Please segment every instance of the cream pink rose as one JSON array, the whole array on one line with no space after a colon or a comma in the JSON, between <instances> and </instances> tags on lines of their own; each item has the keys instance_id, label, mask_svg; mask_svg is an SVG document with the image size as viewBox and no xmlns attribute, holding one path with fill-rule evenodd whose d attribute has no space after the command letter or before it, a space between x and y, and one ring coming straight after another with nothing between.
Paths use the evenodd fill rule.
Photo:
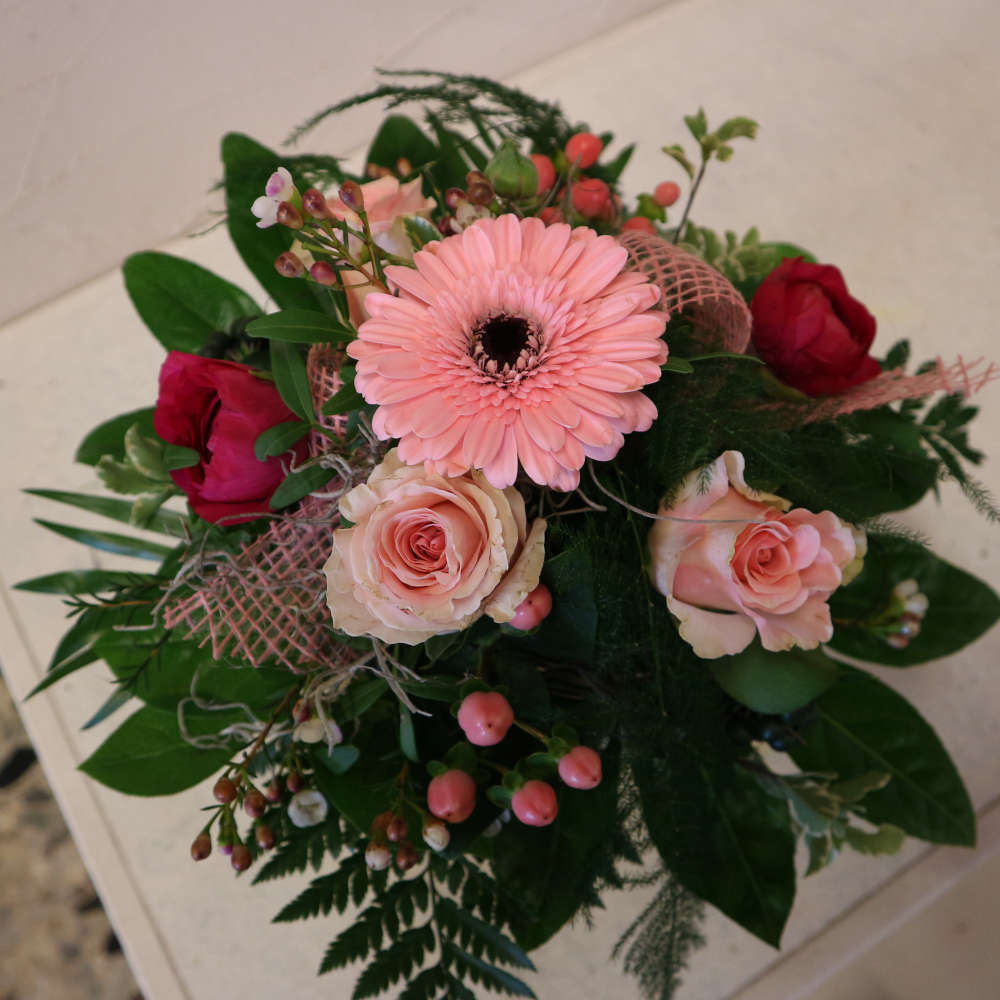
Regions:
<instances>
[{"instance_id":1,"label":"cream pink rose","mask_svg":"<svg viewBox=\"0 0 1000 1000\"><path fill-rule=\"evenodd\" d=\"M395 176L388 175L361 185L365 210L375 242L384 250L399 257L413 259L414 248L406 232L403 220L408 216L420 216L428 218L435 205L433 199L423 197L420 177L401 185ZM347 295L351 321L356 325L369 318L363 300L375 289L359 271L343 270L341 274ZM347 222L352 228L361 231L361 218L336 197L326 199L331 216ZM363 246L356 237L349 237L349 247L354 254Z\"/></svg>"},{"instance_id":2,"label":"cream pink rose","mask_svg":"<svg viewBox=\"0 0 1000 1000\"><path fill-rule=\"evenodd\" d=\"M354 636L369 635L390 643L418 644L435 635L463 630L484 614L499 622L509 621L518 605L537 586L544 558L545 520L537 519L528 531L524 500L515 488L495 489L478 470L452 479L428 473L423 465L405 466L393 448L365 483L348 492L340 501L340 513L354 525L334 531L333 551L324 568L328 583L328 602L335 628Z\"/></svg>"},{"instance_id":3,"label":"cream pink rose","mask_svg":"<svg viewBox=\"0 0 1000 1000\"><path fill-rule=\"evenodd\" d=\"M832 624L827 599L833 591L859 573L866 546L865 535L827 511L816 514L802 508L790 509L789 501L749 488L744 479L744 458L740 452L727 451L709 466L688 476L673 504L658 513L685 520L658 520L649 537L652 582L666 598L668 608L678 620L680 633L699 657L710 659L743 651L758 633L765 650L783 651L795 646L810 649L832 638Z\"/></svg>"}]
</instances>

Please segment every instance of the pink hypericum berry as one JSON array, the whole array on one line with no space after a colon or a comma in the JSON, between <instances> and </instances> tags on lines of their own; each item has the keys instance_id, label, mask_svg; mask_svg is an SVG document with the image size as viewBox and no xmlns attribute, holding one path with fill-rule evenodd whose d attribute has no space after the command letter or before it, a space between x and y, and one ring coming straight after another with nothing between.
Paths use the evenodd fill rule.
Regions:
<instances>
[{"instance_id":1,"label":"pink hypericum berry","mask_svg":"<svg viewBox=\"0 0 1000 1000\"><path fill-rule=\"evenodd\" d=\"M458 721L469 742L477 746L493 746L502 741L514 720L514 712L506 698L501 693L477 691L470 694L463 700L458 712Z\"/></svg>"},{"instance_id":2,"label":"pink hypericum berry","mask_svg":"<svg viewBox=\"0 0 1000 1000\"><path fill-rule=\"evenodd\" d=\"M551 593L544 584L539 584L516 609L514 615L508 624L517 629L526 631L535 627L548 616L552 609L553 603Z\"/></svg>"},{"instance_id":3,"label":"pink hypericum berry","mask_svg":"<svg viewBox=\"0 0 1000 1000\"><path fill-rule=\"evenodd\" d=\"M631 230L644 232L655 235L657 231L651 220L642 216L634 216L626 221L623 226L623 231Z\"/></svg>"},{"instance_id":4,"label":"pink hypericum berry","mask_svg":"<svg viewBox=\"0 0 1000 1000\"><path fill-rule=\"evenodd\" d=\"M476 786L472 777L464 771L453 769L431 780L427 794L428 808L432 814L450 823L461 823L469 817L475 808L476 796Z\"/></svg>"},{"instance_id":5,"label":"pink hypericum berry","mask_svg":"<svg viewBox=\"0 0 1000 1000\"><path fill-rule=\"evenodd\" d=\"M551 159L543 154L531 154L530 157L536 168L538 175L538 179L537 194L542 194L552 188L555 182L556 172Z\"/></svg>"},{"instance_id":6,"label":"pink hypericum berry","mask_svg":"<svg viewBox=\"0 0 1000 1000\"><path fill-rule=\"evenodd\" d=\"M657 185L654 191L653 196L654 201L661 207L670 207L677 201L680 195L680 190L679 185L672 181L665 181Z\"/></svg>"},{"instance_id":7,"label":"pink hypericum berry","mask_svg":"<svg viewBox=\"0 0 1000 1000\"><path fill-rule=\"evenodd\" d=\"M580 132L571 137L565 146L565 152L569 161L581 169L587 169L597 161L603 148L603 144L599 137L590 132Z\"/></svg>"},{"instance_id":8,"label":"pink hypericum berry","mask_svg":"<svg viewBox=\"0 0 1000 1000\"><path fill-rule=\"evenodd\" d=\"M512 800L512 808L516 817L524 824L538 827L550 825L556 817L558 810L557 798L554 790L548 783L538 780L530 780L514 793Z\"/></svg>"},{"instance_id":9,"label":"pink hypericum berry","mask_svg":"<svg viewBox=\"0 0 1000 1000\"><path fill-rule=\"evenodd\" d=\"M572 788L584 790L592 789L601 783L602 775L601 758L597 752L587 746L576 746L561 758L558 765L558 772L561 779Z\"/></svg>"},{"instance_id":10,"label":"pink hypericum berry","mask_svg":"<svg viewBox=\"0 0 1000 1000\"><path fill-rule=\"evenodd\" d=\"M582 215L589 218L600 215L610 200L610 191L606 183L596 178L585 178L574 183L571 187L571 199L574 209Z\"/></svg>"},{"instance_id":11,"label":"pink hypericum berry","mask_svg":"<svg viewBox=\"0 0 1000 1000\"><path fill-rule=\"evenodd\" d=\"M548 206L539 213L539 217L543 223L547 226L565 221L565 217L560 209L554 206Z\"/></svg>"}]
</instances>

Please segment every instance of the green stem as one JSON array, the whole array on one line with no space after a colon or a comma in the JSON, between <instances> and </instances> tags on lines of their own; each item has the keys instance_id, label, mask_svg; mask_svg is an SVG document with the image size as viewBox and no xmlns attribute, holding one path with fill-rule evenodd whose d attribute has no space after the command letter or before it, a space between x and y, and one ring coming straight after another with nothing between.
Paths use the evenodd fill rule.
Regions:
<instances>
[{"instance_id":1,"label":"green stem","mask_svg":"<svg viewBox=\"0 0 1000 1000\"><path fill-rule=\"evenodd\" d=\"M708 159L703 152L700 168L693 184L687 200L681 220L674 234L673 244L675 245L679 242L688 218L694 200L706 170Z\"/></svg>"}]
</instances>

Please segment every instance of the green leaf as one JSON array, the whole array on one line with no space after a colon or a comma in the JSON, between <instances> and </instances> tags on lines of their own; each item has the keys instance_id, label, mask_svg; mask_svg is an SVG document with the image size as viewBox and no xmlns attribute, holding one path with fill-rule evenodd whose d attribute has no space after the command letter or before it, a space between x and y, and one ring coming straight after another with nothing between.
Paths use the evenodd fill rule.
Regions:
<instances>
[{"instance_id":1,"label":"green leaf","mask_svg":"<svg viewBox=\"0 0 1000 1000\"><path fill-rule=\"evenodd\" d=\"M315 417L305 357L296 346L282 341L276 341L271 344L270 357L275 384L282 398L290 410L306 421L312 421Z\"/></svg>"},{"instance_id":2,"label":"green leaf","mask_svg":"<svg viewBox=\"0 0 1000 1000\"><path fill-rule=\"evenodd\" d=\"M172 551L170 547L147 541L135 537L59 524L41 519L34 519L37 524L65 537L97 549L113 553L161 562Z\"/></svg>"},{"instance_id":3,"label":"green leaf","mask_svg":"<svg viewBox=\"0 0 1000 1000\"><path fill-rule=\"evenodd\" d=\"M494 842L493 870L497 880L518 904L511 914L510 928L519 946L527 952L546 942L578 912L582 902L592 890L597 870L604 859L617 822L616 817L618 764L614 753L608 750L603 755L604 780L595 790L580 791L563 787L559 789L559 812L553 824L544 828L533 828L511 823Z\"/></svg>"},{"instance_id":4,"label":"green leaf","mask_svg":"<svg viewBox=\"0 0 1000 1000\"><path fill-rule=\"evenodd\" d=\"M399 744L403 753L410 761L417 762L421 760L417 746L412 714L405 705L399 704Z\"/></svg>"},{"instance_id":5,"label":"green leaf","mask_svg":"<svg viewBox=\"0 0 1000 1000\"><path fill-rule=\"evenodd\" d=\"M536 994L521 980L460 948L450 941L442 941L442 950L454 960L478 971L481 979L492 989L518 996L534 998Z\"/></svg>"},{"instance_id":6,"label":"green leaf","mask_svg":"<svg viewBox=\"0 0 1000 1000\"><path fill-rule=\"evenodd\" d=\"M887 785L864 796L865 817L875 823L893 823L909 834L932 842L972 846L975 841L975 817L968 794L952 761L934 731L909 702L869 674L844 665L839 681L815 703L816 720L800 732L804 742L791 745L788 751L802 770L832 772L845 780L876 770L892 775Z\"/></svg>"},{"instance_id":7,"label":"green leaf","mask_svg":"<svg viewBox=\"0 0 1000 1000\"><path fill-rule=\"evenodd\" d=\"M128 524L132 523L133 502L109 497L71 492L40 489L26 489L26 493L72 506ZM178 513L161 510L143 527L180 538L185 538L185 518Z\"/></svg>"},{"instance_id":8,"label":"green leaf","mask_svg":"<svg viewBox=\"0 0 1000 1000\"><path fill-rule=\"evenodd\" d=\"M309 754L316 763L315 778L318 788L336 810L360 831L367 832L375 816L383 810L393 793L398 772L398 756L379 759L372 754L363 753L357 763L344 773L333 773L325 748L314 747Z\"/></svg>"},{"instance_id":9,"label":"green leaf","mask_svg":"<svg viewBox=\"0 0 1000 1000\"><path fill-rule=\"evenodd\" d=\"M104 422L94 429L86 436L78 447L74 457L75 461L93 466L105 455L109 455L118 462L125 459L124 437L126 432L131 426L137 424L144 435L154 435L153 419L154 407L149 407L128 412Z\"/></svg>"},{"instance_id":10,"label":"green leaf","mask_svg":"<svg viewBox=\"0 0 1000 1000\"><path fill-rule=\"evenodd\" d=\"M767 241L759 244L761 248L773 251L778 255L779 262L786 259L801 257L811 263L817 263L816 257L807 250L795 244L788 242L784 242Z\"/></svg>"},{"instance_id":11,"label":"green leaf","mask_svg":"<svg viewBox=\"0 0 1000 1000\"><path fill-rule=\"evenodd\" d=\"M727 142L734 138L741 137L755 139L759 126L757 122L747 117L734 117L726 121L714 132L723 142Z\"/></svg>"},{"instance_id":12,"label":"green leaf","mask_svg":"<svg viewBox=\"0 0 1000 1000\"><path fill-rule=\"evenodd\" d=\"M333 311L331 296L324 290L314 292L315 286L301 279L287 279L276 272L274 262L279 255L289 249L293 239L291 232L281 225L260 230L249 208L263 193L268 179L280 164L292 169L296 158L274 152L247 136L237 133L229 133L222 139L221 156L223 161L227 227L234 245L249 269L280 308Z\"/></svg>"},{"instance_id":13,"label":"green leaf","mask_svg":"<svg viewBox=\"0 0 1000 1000\"><path fill-rule=\"evenodd\" d=\"M830 602L832 617L837 624L829 645L838 652L863 660L899 667L910 666L953 654L985 633L1000 617L1000 599L990 587L975 577L939 558L917 542L896 536L871 534L863 572L848 585L835 592ZM881 614L888 604L893 586L906 579L915 579L930 603L919 634L903 649L894 649L883 639L865 628L865 621Z\"/></svg>"},{"instance_id":14,"label":"green leaf","mask_svg":"<svg viewBox=\"0 0 1000 1000\"><path fill-rule=\"evenodd\" d=\"M690 362L682 358L672 357L662 366L661 370L665 372L684 374L690 374L694 372L694 367Z\"/></svg>"},{"instance_id":15,"label":"green leaf","mask_svg":"<svg viewBox=\"0 0 1000 1000\"><path fill-rule=\"evenodd\" d=\"M229 759L232 751L197 749L184 741L179 730L176 712L145 706L129 717L80 767L82 771L103 784L125 794L148 796L175 794L202 781L224 765ZM228 722L217 715L211 719L195 716L188 717L188 725L193 734L205 734L217 731Z\"/></svg>"},{"instance_id":16,"label":"green leaf","mask_svg":"<svg viewBox=\"0 0 1000 1000\"><path fill-rule=\"evenodd\" d=\"M874 832L868 832L849 825L846 829L845 834L846 841L852 848L860 853L870 855L892 855L898 853L905 840L905 832L899 827L887 823L882 825Z\"/></svg>"},{"instance_id":17,"label":"green leaf","mask_svg":"<svg viewBox=\"0 0 1000 1000\"><path fill-rule=\"evenodd\" d=\"M314 464L301 469L287 476L277 488L269 500L269 505L273 510L277 510L296 502L316 490L320 489L329 483L333 475L330 470Z\"/></svg>"},{"instance_id":18,"label":"green leaf","mask_svg":"<svg viewBox=\"0 0 1000 1000\"><path fill-rule=\"evenodd\" d=\"M309 432L310 426L308 422L295 420L281 423L267 429L258 436L254 445L255 456L260 462L268 458L281 455L290 449Z\"/></svg>"},{"instance_id":19,"label":"green leaf","mask_svg":"<svg viewBox=\"0 0 1000 1000\"><path fill-rule=\"evenodd\" d=\"M368 151L366 162L377 164L396 172L398 160L406 158L414 169L435 160L438 156L438 148L409 117L394 114L387 117L376 134Z\"/></svg>"},{"instance_id":20,"label":"green leaf","mask_svg":"<svg viewBox=\"0 0 1000 1000\"><path fill-rule=\"evenodd\" d=\"M648 831L666 866L684 886L763 940L777 948L795 894L794 843L787 804L764 791L750 773L731 763L712 768L692 758L683 777L665 769L654 759L647 759L635 771ZM673 789L690 789L682 800Z\"/></svg>"},{"instance_id":21,"label":"green leaf","mask_svg":"<svg viewBox=\"0 0 1000 1000\"><path fill-rule=\"evenodd\" d=\"M133 699L132 693L121 687L116 687L112 693L95 713L81 726L81 730L88 730L96 726Z\"/></svg>"},{"instance_id":22,"label":"green leaf","mask_svg":"<svg viewBox=\"0 0 1000 1000\"><path fill-rule=\"evenodd\" d=\"M335 712L336 718L342 721L350 721L359 717L377 702L388 689L388 684L384 679L378 677L369 679L357 679L352 682L345 692L337 699Z\"/></svg>"},{"instance_id":23,"label":"green leaf","mask_svg":"<svg viewBox=\"0 0 1000 1000\"><path fill-rule=\"evenodd\" d=\"M352 382L343 386L322 405L321 412L325 415L341 415L359 409L366 404L364 397L355 390Z\"/></svg>"},{"instance_id":24,"label":"green leaf","mask_svg":"<svg viewBox=\"0 0 1000 1000\"><path fill-rule=\"evenodd\" d=\"M404 229L415 251L422 249L427 244L441 239L442 235L435 225L428 220L419 216L405 216L403 220Z\"/></svg>"},{"instance_id":25,"label":"green leaf","mask_svg":"<svg viewBox=\"0 0 1000 1000\"><path fill-rule=\"evenodd\" d=\"M781 653L767 652L756 642L742 653L709 661L709 667L722 688L733 698L756 712L763 714L780 714L792 712L806 705L832 686L838 675L838 665L820 651L809 651L795 648Z\"/></svg>"},{"instance_id":26,"label":"green leaf","mask_svg":"<svg viewBox=\"0 0 1000 1000\"><path fill-rule=\"evenodd\" d=\"M674 145L662 147L662 151L677 162L684 170L687 174L689 178L693 180L695 173L695 168L693 164L687 156L682 146L675 144Z\"/></svg>"},{"instance_id":27,"label":"green leaf","mask_svg":"<svg viewBox=\"0 0 1000 1000\"><path fill-rule=\"evenodd\" d=\"M157 252L142 252L128 257L122 267L126 289L139 315L154 335L166 349L197 353L212 333L227 330L239 319L260 314L261 310L241 289L188 260Z\"/></svg>"},{"instance_id":28,"label":"green leaf","mask_svg":"<svg viewBox=\"0 0 1000 1000\"><path fill-rule=\"evenodd\" d=\"M684 120L693 137L700 142L706 136L708 125L706 116L703 108L699 108L697 113L693 115L684 116Z\"/></svg>"},{"instance_id":29,"label":"green leaf","mask_svg":"<svg viewBox=\"0 0 1000 1000\"><path fill-rule=\"evenodd\" d=\"M320 750L316 750L316 755L333 775L343 775L355 765L360 757L360 752L357 747L349 744L339 744L333 748L332 752L326 753Z\"/></svg>"},{"instance_id":30,"label":"green leaf","mask_svg":"<svg viewBox=\"0 0 1000 1000\"><path fill-rule=\"evenodd\" d=\"M167 443L163 451L163 464L167 471L172 471L197 465L201 459L199 454L195 449Z\"/></svg>"},{"instance_id":31,"label":"green leaf","mask_svg":"<svg viewBox=\"0 0 1000 1000\"><path fill-rule=\"evenodd\" d=\"M313 310L306 310L293 308L260 317L248 324L247 331L251 336L278 341L304 344L323 343L343 343L354 339L356 335L353 329L346 326L327 314Z\"/></svg>"},{"instance_id":32,"label":"green leaf","mask_svg":"<svg viewBox=\"0 0 1000 1000\"><path fill-rule=\"evenodd\" d=\"M13 589L37 593L69 595L85 594L94 595L135 584L138 575L125 571L116 571L92 569L88 570L58 572L22 581L14 585ZM156 578L152 576L144 576L140 579L149 581Z\"/></svg>"}]
</instances>

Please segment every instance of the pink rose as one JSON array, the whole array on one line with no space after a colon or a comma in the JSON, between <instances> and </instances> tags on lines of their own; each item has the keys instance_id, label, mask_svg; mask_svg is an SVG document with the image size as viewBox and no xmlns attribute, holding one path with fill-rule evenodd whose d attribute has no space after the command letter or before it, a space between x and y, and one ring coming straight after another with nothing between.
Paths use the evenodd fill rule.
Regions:
<instances>
[{"instance_id":1,"label":"pink rose","mask_svg":"<svg viewBox=\"0 0 1000 1000\"><path fill-rule=\"evenodd\" d=\"M395 176L388 175L361 186L366 214L375 242L384 250L399 257L413 259L414 248L406 232L403 219L408 216L428 217L435 206L433 199L423 197L420 177L402 185ZM359 271L346 269L340 272L347 294L351 321L357 325L369 318L363 304L368 294L376 290ZM345 221L353 228L360 231L362 227L360 217L336 197L327 198L327 204L332 217ZM356 254L363 244L355 237L349 237L349 249Z\"/></svg>"},{"instance_id":2,"label":"pink rose","mask_svg":"<svg viewBox=\"0 0 1000 1000\"><path fill-rule=\"evenodd\" d=\"M795 646L810 649L832 638L832 626L827 597L859 572L866 545L864 535L827 511L816 514L801 508L791 509L789 501L749 488L744 479L744 458L740 452L727 451L707 468L693 472L686 478L674 503L658 513L683 520L659 520L650 533L651 578L679 623L679 632L699 657L710 659L743 651L758 633L765 650L783 651Z\"/></svg>"},{"instance_id":3,"label":"pink rose","mask_svg":"<svg viewBox=\"0 0 1000 1000\"><path fill-rule=\"evenodd\" d=\"M393 448L365 483L348 492L340 502L340 513L354 525L334 531L332 554L324 568L328 583L328 602L335 628L352 635L369 635L390 643L420 644L432 636L462 630L484 614L499 622L509 621L519 604L537 586L544 557L545 520L537 519L528 532L524 501L515 488L496 489L476 470L451 479L426 472L423 464L406 466Z\"/></svg>"}]
</instances>

